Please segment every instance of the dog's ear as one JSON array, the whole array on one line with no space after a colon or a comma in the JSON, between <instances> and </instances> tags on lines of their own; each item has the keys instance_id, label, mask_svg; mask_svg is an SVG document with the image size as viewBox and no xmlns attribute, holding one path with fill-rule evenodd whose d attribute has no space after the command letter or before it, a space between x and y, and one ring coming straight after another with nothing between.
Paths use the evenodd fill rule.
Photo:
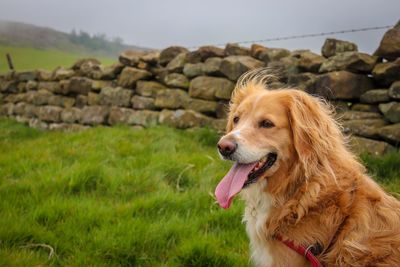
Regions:
<instances>
[{"instance_id":1,"label":"dog's ear","mask_svg":"<svg viewBox=\"0 0 400 267\"><path fill-rule=\"evenodd\" d=\"M334 153L335 148L342 147L343 141L343 137L337 124L333 118L333 110L329 105L318 99L300 91L293 91L288 106L288 115L293 137L294 147L306 177L318 174L322 168L326 168L328 163L328 153ZM327 170L331 172L333 170Z\"/></svg>"}]
</instances>

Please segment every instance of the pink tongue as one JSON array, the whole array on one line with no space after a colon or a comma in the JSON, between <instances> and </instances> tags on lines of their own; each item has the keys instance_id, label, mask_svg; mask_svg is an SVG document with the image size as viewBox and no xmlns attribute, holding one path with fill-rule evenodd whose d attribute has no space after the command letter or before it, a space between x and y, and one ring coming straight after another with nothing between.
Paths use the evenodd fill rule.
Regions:
<instances>
[{"instance_id":1,"label":"pink tongue","mask_svg":"<svg viewBox=\"0 0 400 267\"><path fill-rule=\"evenodd\" d=\"M257 163L258 162L254 163L246 164L235 163L228 173L220 182L217 186L215 192L216 197L218 202L221 207L225 209L229 208L233 198L242 188L247 179L250 172Z\"/></svg>"}]
</instances>

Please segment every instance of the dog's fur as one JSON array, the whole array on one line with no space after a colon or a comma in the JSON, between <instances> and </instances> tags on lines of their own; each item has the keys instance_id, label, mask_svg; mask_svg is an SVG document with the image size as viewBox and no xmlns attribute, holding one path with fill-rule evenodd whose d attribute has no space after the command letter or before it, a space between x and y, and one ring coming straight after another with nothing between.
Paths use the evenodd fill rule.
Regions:
<instances>
[{"instance_id":1,"label":"dog's fur","mask_svg":"<svg viewBox=\"0 0 400 267\"><path fill-rule=\"evenodd\" d=\"M254 162L271 152L277 152L278 158L274 165L261 176L258 181L242 190L241 195L246 204L244 219L249 237L253 260L256 266L310 266L305 258L299 255L274 238L278 234L284 238L304 246L319 244L323 251L317 256L324 266L400 266L400 202L383 191L366 173L365 169L347 147L345 139L333 117L332 108L322 100L301 91L292 89L268 90L261 76L255 75L249 78L241 80L236 87L232 96L226 134L223 138L234 140L238 146L233 159L243 163ZM258 123L266 118L276 125L271 128L261 128ZM233 123L234 117L239 117L239 122Z\"/></svg>"}]
</instances>

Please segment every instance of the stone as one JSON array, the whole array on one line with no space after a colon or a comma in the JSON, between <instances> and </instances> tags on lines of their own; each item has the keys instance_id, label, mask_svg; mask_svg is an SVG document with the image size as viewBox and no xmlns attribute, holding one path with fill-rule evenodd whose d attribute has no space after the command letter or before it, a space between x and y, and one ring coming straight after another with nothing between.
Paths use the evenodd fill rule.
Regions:
<instances>
[{"instance_id":1,"label":"stone","mask_svg":"<svg viewBox=\"0 0 400 267\"><path fill-rule=\"evenodd\" d=\"M76 123L80 121L82 116L82 110L78 108L72 107L68 108L66 108L62 110L61 115L61 121L65 122L66 123Z\"/></svg>"},{"instance_id":2,"label":"stone","mask_svg":"<svg viewBox=\"0 0 400 267\"><path fill-rule=\"evenodd\" d=\"M37 89L40 90L46 90L50 92L55 93L62 94L60 93L66 94L67 92L62 91L61 88L60 83L51 81L49 82L39 82L37 86Z\"/></svg>"},{"instance_id":3,"label":"stone","mask_svg":"<svg viewBox=\"0 0 400 267\"><path fill-rule=\"evenodd\" d=\"M389 85L396 81L400 79L400 58L398 58L398 59L392 62L388 62L380 63L376 64L372 72L373 78L379 82L384 85Z\"/></svg>"},{"instance_id":4,"label":"stone","mask_svg":"<svg viewBox=\"0 0 400 267\"><path fill-rule=\"evenodd\" d=\"M45 90L39 90L37 91L32 91L27 97L27 102L33 104L37 106L44 105L48 104L49 102L50 97L54 95Z\"/></svg>"},{"instance_id":5,"label":"stone","mask_svg":"<svg viewBox=\"0 0 400 267\"><path fill-rule=\"evenodd\" d=\"M26 92L26 82L19 82L18 86L17 86L19 94L20 93Z\"/></svg>"},{"instance_id":6,"label":"stone","mask_svg":"<svg viewBox=\"0 0 400 267\"><path fill-rule=\"evenodd\" d=\"M100 103L100 95L97 93L89 92L88 95L87 99L88 105L92 106L97 105L101 104Z\"/></svg>"},{"instance_id":7,"label":"stone","mask_svg":"<svg viewBox=\"0 0 400 267\"><path fill-rule=\"evenodd\" d=\"M195 78L193 77L201 76L205 74L204 69L204 63L188 63L184 65L183 72L184 75L189 78Z\"/></svg>"},{"instance_id":8,"label":"stone","mask_svg":"<svg viewBox=\"0 0 400 267\"><path fill-rule=\"evenodd\" d=\"M29 127L38 129L43 130L47 130L48 128L48 124L42 121L37 118L31 118L28 122Z\"/></svg>"},{"instance_id":9,"label":"stone","mask_svg":"<svg viewBox=\"0 0 400 267\"><path fill-rule=\"evenodd\" d=\"M98 125L106 123L109 112L109 108L108 107L98 106L85 106L82 110L82 115L80 121L81 124L94 125Z\"/></svg>"},{"instance_id":10,"label":"stone","mask_svg":"<svg viewBox=\"0 0 400 267\"><path fill-rule=\"evenodd\" d=\"M106 87L101 90L101 91L99 95L99 101L100 105L113 106L119 106L126 107L130 106L130 100L132 96L132 90L126 89L119 87L115 88L111 87Z\"/></svg>"},{"instance_id":11,"label":"stone","mask_svg":"<svg viewBox=\"0 0 400 267\"><path fill-rule=\"evenodd\" d=\"M225 47L225 55L230 56L235 56L233 55L242 56L250 56L250 49L245 47L242 47L237 44L232 43L228 43Z\"/></svg>"},{"instance_id":12,"label":"stone","mask_svg":"<svg viewBox=\"0 0 400 267\"><path fill-rule=\"evenodd\" d=\"M356 103L351 106L351 110L356 111L367 112L371 112L378 113L379 111L379 109L377 105L372 105L366 104Z\"/></svg>"},{"instance_id":13,"label":"stone","mask_svg":"<svg viewBox=\"0 0 400 267\"><path fill-rule=\"evenodd\" d=\"M17 93L18 91L18 82L14 80L12 81L5 81L1 82L0 87L0 91L4 93Z\"/></svg>"},{"instance_id":14,"label":"stone","mask_svg":"<svg viewBox=\"0 0 400 267\"><path fill-rule=\"evenodd\" d=\"M328 58L337 54L349 51L358 51L358 48L356 44L346 41L339 40L330 38L326 39L323 45L321 52L324 57Z\"/></svg>"},{"instance_id":15,"label":"stone","mask_svg":"<svg viewBox=\"0 0 400 267\"><path fill-rule=\"evenodd\" d=\"M205 116L192 110L178 110L174 111L168 110L162 110L159 115L159 123L180 129L183 129L208 125L211 119Z\"/></svg>"},{"instance_id":16,"label":"stone","mask_svg":"<svg viewBox=\"0 0 400 267\"><path fill-rule=\"evenodd\" d=\"M297 58L299 59L298 62L298 66L301 71L317 73L321 66L325 61L326 59L323 57L317 54L310 51L305 51L301 53L300 52Z\"/></svg>"},{"instance_id":17,"label":"stone","mask_svg":"<svg viewBox=\"0 0 400 267\"><path fill-rule=\"evenodd\" d=\"M118 74L120 74L122 71L124 67L124 65L119 63L117 63L110 66L105 67L101 66L100 65L98 70L94 70L90 75L91 78L98 80L112 80L116 78Z\"/></svg>"},{"instance_id":18,"label":"stone","mask_svg":"<svg viewBox=\"0 0 400 267\"><path fill-rule=\"evenodd\" d=\"M154 102L155 106L159 108L176 109L185 107L189 98L187 92L177 89L166 89L158 91L158 92Z\"/></svg>"},{"instance_id":19,"label":"stone","mask_svg":"<svg viewBox=\"0 0 400 267\"><path fill-rule=\"evenodd\" d=\"M186 57L187 53L180 53L168 63L166 67L169 72L174 72L181 73L183 70L183 68L187 61L186 62Z\"/></svg>"},{"instance_id":20,"label":"stone","mask_svg":"<svg viewBox=\"0 0 400 267\"><path fill-rule=\"evenodd\" d=\"M161 90L166 89L166 87L160 83L152 81L138 81L137 84L136 89L136 93L142 96L149 97L156 97L157 93Z\"/></svg>"},{"instance_id":21,"label":"stone","mask_svg":"<svg viewBox=\"0 0 400 267\"><path fill-rule=\"evenodd\" d=\"M393 150L392 146L385 142L373 140L361 137L352 136L350 139L350 146L352 151L359 155L366 154L372 155L375 156L381 156Z\"/></svg>"},{"instance_id":22,"label":"stone","mask_svg":"<svg viewBox=\"0 0 400 267\"><path fill-rule=\"evenodd\" d=\"M140 57L140 60L149 64L150 65L156 65L158 63L160 55L160 53L156 51L151 51L146 53Z\"/></svg>"},{"instance_id":23,"label":"stone","mask_svg":"<svg viewBox=\"0 0 400 267\"><path fill-rule=\"evenodd\" d=\"M385 140L397 146L399 146L400 144L400 123L396 123L398 124L394 124L383 127L379 129L379 135Z\"/></svg>"},{"instance_id":24,"label":"stone","mask_svg":"<svg viewBox=\"0 0 400 267\"><path fill-rule=\"evenodd\" d=\"M19 101L20 100L19 98L19 94L10 94L4 97L4 102L11 103L15 103Z\"/></svg>"},{"instance_id":25,"label":"stone","mask_svg":"<svg viewBox=\"0 0 400 267\"><path fill-rule=\"evenodd\" d=\"M227 117L229 110L229 101L219 101L217 104L216 113L216 117L220 119L223 118L223 119L227 118Z\"/></svg>"},{"instance_id":26,"label":"stone","mask_svg":"<svg viewBox=\"0 0 400 267\"><path fill-rule=\"evenodd\" d=\"M300 73L300 68L299 70L298 63L299 59L294 57L285 57L278 61L272 61L268 63L268 69L270 73L277 77L281 82L287 82L288 78L289 77Z\"/></svg>"},{"instance_id":27,"label":"stone","mask_svg":"<svg viewBox=\"0 0 400 267\"><path fill-rule=\"evenodd\" d=\"M255 58L260 60L266 63L268 63L269 62L265 62L264 59L265 55L267 55L268 50L269 49L264 46L257 44L252 44L250 50L250 55Z\"/></svg>"},{"instance_id":28,"label":"stone","mask_svg":"<svg viewBox=\"0 0 400 267\"><path fill-rule=\"evenodd\" d=\"M158 124L159 116L160 112L147 110L136 110L134 114L130 119L132 123L132 124L139 125L146 127L150 127L154 126Z\"/></svg>"},{"instance_id":29,"label":"stone","mask_svg":"<svg viewBox=\"0 0 400 267\"><path fill-rule=\"evenodd\" d=\"M17 115L12 118L15 119L16 122L24 124L28 124L30 119L30 118L25 117L23 116Z\"/></svg>"},{"instance_id":30,"label":"stone","mask_svg":"<svg viewBox=\"0 0 400 267\"><path fill-rule=\"evenodd\" d=\"M108 122L110 125L125 124L133 124L130 122L130 118L133 116L134 116L135 111L131 109L125 108L112 107L110 110L110 112L108 118Z\"/></svg>"},{"instance_id":31,"label":"stone","mask_svg":"<svg viewBox=\"0 0 400 267\"><path fill-rule=\"evenodd\" d=\"M220 70L223 74L231 80L236 80L244 73L249 70L262 67L264 66L264 63L249 56L229 56L225 58L224 58L221 63Z\"/></svg>"},{"instance_id":32,"label":"stone","mask_svg":"<svg viewBox=\"0 0 400 267\"><path fill-rule=\"evenodd\" d=\"M145 62L140 60L137 66L138 69L140 69L148 70L152 67L147 63Z\"/></svg>"},{"instance_id":33,"label":"stone","mask_svg":"<svg viewBox=\"0 0 400 267\"><path fill-rule=\"evenodd\" d=\"M189 88L189 81L187 77L182 74L176 73L172 73L166 75L163 80L166 85L170 87L184 88L185 89Z\"/></svg>"},{"instance_id":34,"label":"stone","mask_svg":"<svg viewBox=\"0 0 400 267\"><path fill-rule=\"evenodd\" d=\"M88 96L84 95L77 95L76 97L76 101L75 106L78 107L82 108L88 104Z\"/></svg>"},{"instance_id":35,"label":"stone","mask_svg":"<svg viewBox=\"0 0 400 267\"><path fill-rule=\"evenodd\" d=\"M155 103L155 99L150 97L147 97L139 96L136 95L132 97L130 102L133 109L144 109L151 110L156 108Z\"/></svg>"},{"instance_id":36,"label":"stone","mask_svg":"<svg viewBox=\"0 0 400 267\"><path fill-rule=\"evenodd\" d=\"M37 80L38 76L37 71L23 71L25 72L21 72L17 73L17 77L18 81L22 82L31 81Z\"/></svg>"},{"instance_id":37,"label":"stone","mask_svg":"<svg viewBox=\"0 0 400 267\"><path fill-rule=\"evenodd\" d=\"M263 62L268 63L272 61L279 61L284 58L289 56L290 55L290 51L286 49L280 48L268 48L267 51L262 60Z\"/></svg>"},{"instance_id":38,"label":"stone","mask_svg":"<svg viewBox=\"0 0 400 267\"><path fill-rule=\"evenodd\" d=\"M301 90L304 90L309 86L315 81L317 76L315 74L307 72L303 73L301 73L295 74L288 76L288 80L287 85L295 87Z\"/></svg>"},{"instance_id":39,"label":"stone","mask_svg":"<svg viewBox=\"0 0 400 267\"><path fill-rule=\"evenodd\" d=\"M215 57L219 57L220 58L225 56L225 52L224 49L218 47L212 46L203 46L198 49L198 50L187 53L187 57L186 58L188 63L198 63L203 62L209 58Z\"/></svg>"},{"instance_id":40,"label":"stone","mask_svg":"<svg viewBox=\"0 0 400 267\"><path fill-rule=\"evenodd\" d=\"M383 117L378 113L368 112L352 111L348 111L340 114L340 119L345 121L346 120L356 120L373 119L379 119Z\"/></svg>"},{"instance_id":41,"label":"stone","mask_svg":"<svg viewBox=\"0 0 400 267\"><path fill-rule=\"evenodd\" d=\"M211 119L211 121L209 125L210 127L218 132L218 134L222 134L221 135L225 133L227 121L226 119Z\"/></svg>"},{"instance_id":42,"label":"stone","mask_svg":"<svg viewBox=\"0 0 400 267\"><path fill-rule=\"evenodd\" d=\"M377 62L378 57L369 55L364 53L356 52L344 52L333 56L326 60L321 66L319 70L322 73L342 70L346 70L351 72L360 73L370 73L373 69Z\"/></svg>"},{"instance_id":43,"label":"stone","mask_svg":"<svg viewBox=\"0 0 400 267\"><path fill-rule=\"evenodd\" d=\"M92 82L92 86L91 90L96 92L100 92L102 88L109 87L115 87L115 85L113 81L96 80L93 80Z\"/></svg>"},{"instance_id":44,"label":"stone","mask_svg":"<svg viewBox=\"0 0 400 267\"><path fill-rule=\"evenodd\" d=\"M186 48L177 46L171 46L161 51L159 59L159 64L164 66L166 65L179 54L181 53L185 53L189 52Z\"/></svg>"},{"instance_id":45,"label":"stone","mask_svg":"<svg viewBox=\"0 0 400 267\"><path fill-rule=\"evenodd\" d=\"M390 103L379 104L379 108L380 110L383 114L386 119L393 123L397 123L400 122L400 102L388 102Z\"/></svg>"},{"instance_id":46,"label":"stone","mask_svg":"<svg viewBox=\"0 0 400 267\"><path fill-rule=\"evenodd\" d=\"M395 60L395 59L400 57L400 26L395 27L393 28L388 30L384 35L377 50L374 54L374 55L385 58L385 59L390 60Z\"/></svg>"},{"instance_id":47,"label":"stone","mask_svg":"<svg viewBox=\"0 0 400 267\"><path fill-rule=\"evenodd\" d=\"M70 80L63 80L59 81L59 83L60 89L59 87L60 92L58 93L63 94L68 94L68 92L70 84Z\"/></svg>"},{"instance_id":48,"label":"stone","mask_svg":"<svg viewBox=\"0 0 400 267\"><path fill-rule=\"evenodd\" d=\"M193 98L198 98L206 100L214 100L217 98L216 95L222 97L230 95L228 92L232 92L234 88L234 83L224 78L210 77L204 76L200 76L195 78L191 81L189 91L189 95Z\"/></svg>"},{"instance_id":49,"label":"stone","mask_svg":"<svg viewBox=\"0 0 400 267\"><path fill-rule=\"evenodd\" d=\"M75 103L75 99L71 97L67 97L58 95L51 95L48 99L48 104L50 105L64 107L72 107Z\"/></svg>"},{"instance_id":50,"label":"stone","mask_svg":"<svg viewBox=\"0 0 400 267\"><path fill-rule=\"evenodd\" d=\"M336 72L333 72L318 76L313 86L313 93L317 94L324 97L328 99L343 99L347 100L359 98L365 92L372 89L373 87L372 81L367 77L363 75L358 74L354 74L346 71L340 71Z\"/></svg>"},{"instance_id":51,"label":"stone","mask_svg":"<svg viewBox=\"0 0 400 267\"><path fill-rule=\"evenodd\" d=\"M194 111L210 115L215 115L218 105L218 103L214 101L210 101L198 99L192 99L192 98L188 100L187 103L184 108L194 110Z\"/></svg>"},{"instance_id":52,"label":"stone","mask_svg":"<svg viewBox=\"0 0 400 267\"><path fill-rule=\"evenodd\" d=\"M67 89L68 93L73 93L78 94L87 95L90 90L91 90L92 86L92 80L89 79L84 77L72 77L69 81L69 85Z\"/></svg>"},{"instance_id":53,"label":"stone","mask_svg":"<svg viewBox=\"0 0 400 267\"><path fill-rule=\"evenodd\" d=\"M38 83L37 81L33 81L31 80L27 82L26 85L26 90L29 91L36 90L38 87Z\"/></svg>"},{"instance_id":54,"label":"stone","mask_svg":"<svg viewBox=\"0 0 400 267\"><path fill-rule=\"evenodd\" d=\"M4 115L8 116L13 115L14 111L14 106L16 106L12 103L8 103L0 105L0 115Z\"/></svg>"},{"instance_id":55,"label":"stone","mask_svg":"<svg viewBox=\"0 0 400 267\"><path fill-rule=\"evenodd\" d=\"M330 103L334 108L337 113L339 118L343 115L341 114L350 110L349 105L349 103L345 101L340 101L331 100Z\"/></svg>"},{"instance_id":56,"label":"stone","mask_svg":"<svg viewBox=\"0 0 400 267\"><path fill-rule=\"evenodd\" d=\"M126 66L132 67L137 66L141 53L138 53L138 51L132 50L128 50L124 51L120 54L118 59L120 63Z\"/></svg>"},{"instance_id":57,"label":"stone","mask_svg":"<svg viewBox=\"0 0 400 267\"><path fill-rule=\"evenodd\" d=\"M90 127L78 124L60 123L52 123L48 125L48 129L52 131L56 131L71 132L77 132L85 130L90 128Z\"/></svg>"},{"instance_id":58,"label":"stone","mask_svg":"<svg viewBox=\"0 0 400 267\"><path fill-rule=\"evenodd\" d=\"M31 104L26 104L24 108L24 116L28 118L32 118L36 116L37 116L38 110L39 108L38 107Z\"/></svg>"},{"instance_id":59,"label":"stone","mask_svg":"<svg viewBox=\"0 0 400 267\"><path fill-rule=\"evenodd\" d=\"M389 97L393 99L400 100L400 80L395 82L390 86L388 93Z\"/></svg>"},{"instance_id":60,"label":"stone","mask_svg":"<svg viewBox=\"0 0 400 267\"><path fill-rule=\"evenodd\" d=\"M13 113L17 115L24 115L25 113L25 108L27 104L24 102L20 102L16 104L15 104L13 108Z\"/></svg>"},{"instance_id":61,"label":"stone","mask_svg":"<svg viewBox=\"0 0 400 267\"><path fill-rule=\"evenodd\" d=\"M40 81L51 81L53 76L53 73L47 70L46 70L41 69L37 70L37 80Z\"/></svg>"},{"instance_id":62,"label":"stone","mask_svg":"<svg viewBox=\"0 0 400 267\"><path fill-rule=\"evenodd\" d=\"M84 65L89 66L101 65L101 63L98 59L94 58L83 58L78 60L73 64L71 68L74 70L81 70Z\"/></svg>"},{"instance_id":63,"label":"stone","mask_svg":"<svg viewBox=\"0 0 400 267\"><path fill-rule=\"evenodd\" d=\"M120 108L112 107L110 113L108 123L111 125L121 124L136 125L140 125L146 127L157 125L159 113L154 111L142 110L137 111L130 109L124 108Z\"/></svg>"},{"instance_id":64,"label":"stone","mask_svg":"<svg viewBox=\"0 0 400 267\"><path fill-rule=\"evenodd\" d=\"M373 89L375 90L370 90L366 92L360 96L360 102L363 103L368 103L372 104L376 103L389 102L390 100L388 92L390 90L384 89Z\"/></svg>"},{"instance_id":65,"label":"stone","mask_svg":"<svg viewBox=\"0 0 400 267\"><path fill-rule=\"evenodd\" d=\"M344 134L345 133L350 133L355 135L364 137L368 138L372 138L376 139L379 138L379 128L388 124L387 123L386 121L382 119L355 119L357 120L352 120L344 121L342 124Z\"/></svg>"},{"instance_id":66,"label":"stone","mask_svg":"<svg viewBox=\"0 0 400 267\"><path fill-rule=\"evenodd\" d=\"M52 80L58 81L62 80L69 79L75 75L75 74L74 70L70 69L65 69L67 68L58 67L60 68L55 69L52 74Z\"/></svg>"},{"instance_id":67,"label":"stone","mask_svg":"<svg viewBox=\"0 0 400 267\"><path fill-rule=\"evenodd\" d=\"M61 107L53 106L41 106L39 109L38 113L38 117L41 121L48 122L60 122L62 109Z\"/></svg>"},{"instance_id":68,"label":"stone","mask_svg":"<svg viewBox=\"0 0 400 267\"><path fill-rule=\"evenodd\" d=\"M125 88L134 88L134 87L139 80L145 80L151 77L152 75L151 73L145 70L129 67L125 67L122 71L118 79L118 85Z\"/></svg>"},{"instance_id":69,"label":"stone","mask_svg":"<svg viewBox=\"0 0 400 267\"><path fill-rule=\"evenodd\" d=\"M205 61L203 66L203 70L206 75L215 76L223 76L222 72L220 70L222 59L218 57L213 57L209 58Z\"/></svg>"}]
</instances>

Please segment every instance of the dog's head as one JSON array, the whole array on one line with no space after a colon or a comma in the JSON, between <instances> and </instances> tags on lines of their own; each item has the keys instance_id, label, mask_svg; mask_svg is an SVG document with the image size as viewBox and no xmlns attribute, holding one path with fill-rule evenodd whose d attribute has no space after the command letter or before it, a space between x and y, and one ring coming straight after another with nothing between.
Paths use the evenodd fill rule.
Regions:
<instances>
[{"instance_id":1,"label":"dog's head","mask_svg":"<svg viewBox=\"0 0 400 267\"><path fill-rule=\"evenodd\" d=\"M276 187L287 187L289 183L289 173L301 172L303 179L315 174L324 163L322 157L328 153L330 149L342 142L343 138L338 127L330 115L331 110L324 102L301 91L292 89L267 90L264 82L256 77L243 82L238 83L231 100L227 126L227 132L218 143L218 149L221 156L225 159L235 161L234 165L217 187L216 192L217 199L223 208L228 208L234 195L244 188L251 186L263 179L271 180L279 174L279 181L273 181Z\"/></svg>"}]
</instances>

